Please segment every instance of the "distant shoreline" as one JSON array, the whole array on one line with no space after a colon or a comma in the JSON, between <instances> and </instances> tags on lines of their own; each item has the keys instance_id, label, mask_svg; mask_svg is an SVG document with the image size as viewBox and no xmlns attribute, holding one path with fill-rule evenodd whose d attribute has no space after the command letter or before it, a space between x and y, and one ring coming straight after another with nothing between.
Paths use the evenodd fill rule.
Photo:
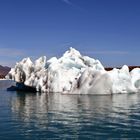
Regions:
<instances>
[{"instance_id":1,"label":"distant shoreline","mask_svg":"<svg viewBox=\"0 0 140 140\"><path fill-rule=\"evenodd\" d=\"M129 70L130 71L131 71L135 68L140 68L140 66L128 66ZM108 71L112 70L114 67L105 67L105 70ZM121 67L116 67L117 69L121 69Z\"/></svg>"},{"instance_id":2,"label":"distant shoreline","mask_svg":"<svg viewBox=\"0 0 140 140\"><path fill-rule=\"evenodd\" d=\"M10 70L10 69L7 70L6 68L6 70L1 73L0 71L0 79L6 78L5 77L8 73ZM127 66L129 67L129 71L133 70L135 68L140 68L140 66ZM114 67L105 67L105 70L108 71L112 70ZM117 69L121 69L121 67L116 67ZM3 75L3 73L4 73L4 74Z\"/></svg>"}]
</instances>

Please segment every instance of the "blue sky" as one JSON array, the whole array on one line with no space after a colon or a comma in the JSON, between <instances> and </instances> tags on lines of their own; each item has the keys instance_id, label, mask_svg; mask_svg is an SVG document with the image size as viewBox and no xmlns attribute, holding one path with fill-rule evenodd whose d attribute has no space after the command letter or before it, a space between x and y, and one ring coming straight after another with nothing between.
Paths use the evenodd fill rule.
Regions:
<instances>
[{"instance_id":1,"label":"blue sky","mask_svg":"<svg viewBox=\"0 0 140 140\"><path fill-rule=\"evenodd\" d=\"M14 66L15 63L25 57L30 57L34 60L40 56L45 55L49 58L53 56L61 56L69 47L73 47L79 50L81 54L90 56L98 59L102 62L104 66L122 66L123 64L132 65L140 65L139 59L140 57L140 0L0 0L0 64L10 66Z\"/></svg>"}]
</instances>

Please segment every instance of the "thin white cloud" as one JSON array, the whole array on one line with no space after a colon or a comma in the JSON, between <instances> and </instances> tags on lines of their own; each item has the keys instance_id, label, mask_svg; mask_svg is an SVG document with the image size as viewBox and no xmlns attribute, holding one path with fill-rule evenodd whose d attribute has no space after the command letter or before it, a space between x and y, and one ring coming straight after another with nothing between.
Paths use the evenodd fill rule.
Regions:
<instances>
[{"instance_id":1,"label":"thin white cloud","mask_svg":"<svg viewBox=\"0 0 140 140\"><path fill-rule=\"evenodd\" d=\"M22 50L10 48L0 48L0 56L6 56L10 57L23 56L24 54L24 52Z\"/></svg>"},{"instance_id":2,"label":"thin white cloud","mask_svg":"<svg viewBox=\"0 0 140 140\"><path fill-rule=\"evenodd\" d=\"M81 12L87 12L87 10L82 7L81 7L70 0L61 0L61 2L62 2L80 11ZM79 0L79 2L80 2L80 1Z\"/></svg>"},{"instance_id":3,"label":"thin white cloud","mask_svg":"<svg viewBox=\"0 0 140 140\"><path fill-rule=\"evenodd\" d=\"M71 5L73 4L69 1L71 0L62 0L63 2L69 5Z\"/></svg>"},{"instance_id":4,"label":"thin white cloud","mask_svg":"<svg viewBox=\"0 0 140 140\"><path fill-rule=\"evenodd\" d=\"M78 10L82 12L86 12L88 11L78 5L74 4L76 3L71 2L71 0L61 0L62 2Z\"/></svg>"},{"instance_id":5,"label":"thin white cloud","mask_svg":"<svg viewBox=\"0 0 140 140\"><path fill-rule=\"evenodd\" d=\"M111 55L125 55L130 53L126 51L86 51L83 53L90 55L98 54Z\"/></svg>"},{"instance_id":6,"label":"thin white cloud","mask_svg":"<svg viewBox=\"0 0 140 140\"><path fill-rule=\"evenodd\" d=\"M0 65L4 66L13 67L15 66L16 62L15 60L9 60L5 61L7 60L3 61L5 60L0 60Z\"/></svg>"},{"instance_id":7,"label":"thin white cloud","mask_svg":"<svg viewBox=\"0 0 140 140\"><path fill-rule=\"evenodd\" d=\"M12 67L14 66L20 57L25 57L26 53L25 55L25 52L20 49L10 48L3 48L5 47L2 48L1 46L0 51L0 65Z\"/></svg>"}]
</instances>

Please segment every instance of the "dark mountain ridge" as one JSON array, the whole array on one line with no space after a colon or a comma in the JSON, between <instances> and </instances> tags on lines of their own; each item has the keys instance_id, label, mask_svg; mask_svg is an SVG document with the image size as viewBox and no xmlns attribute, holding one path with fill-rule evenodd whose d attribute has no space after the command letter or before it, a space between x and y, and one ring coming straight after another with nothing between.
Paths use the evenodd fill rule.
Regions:
<instances>
[{"instance_id":1,"label":"dark mountain ridge","mask_svg":"<svg viewBox=\"0 0 140 140\"><path fill-rule=\"evenodd\" d=\"M0 65L0 78L4 78L8 73L11 69L10 67L6 66L4 66ZM133 70L135 68L140 68L140 66L127 66L129 67L129 71ZM106 67L105 70L109 71L113 69L113 67ZM120 69L120 67L118 67L116 68Z\"/></svg>"},{"instance_id":2,"label":"dark mountain ridge","mask_svg":"<svg viewBox=\"0 0 140 140\"><path fill-rule=\"evenodd\" d=\"M0 65L0 78L4 78L8 73L11 69L10 67Z\"/></svg>"}]
</instances>

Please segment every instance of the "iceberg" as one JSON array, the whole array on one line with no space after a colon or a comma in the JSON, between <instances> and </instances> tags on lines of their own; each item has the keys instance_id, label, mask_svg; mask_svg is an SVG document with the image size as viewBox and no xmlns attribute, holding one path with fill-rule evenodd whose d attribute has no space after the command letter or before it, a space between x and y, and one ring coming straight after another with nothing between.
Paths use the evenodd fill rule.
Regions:
<instances>
[{"instance_id":1,"label":"iceberg","mask_svg":"<svg viewBox=\"0 0 140 140\"><path fill-rule=\"evenodd\" d=\"M6 79L11 79L15 81L31 87L36 88L36 91L45 92L50 93L50 92L54 93L75 94L104 94L127 93L134 93L139 91L140 89L140 69L136 68L129 72L129 70L128 66L124 65L121 69L118 69L114 68L114 69L110 71L106 71L100 61L89 57L81 55L80 52L73 48L70 48L69 50L64 53L62 57L59 58L53 57L47 61L46 56L43 56L38 59L34 62L32 62L30 58L25 58L21 61L16 64L14 68L11 69L11 70L6 77Z\"/></svg>"}]
</instances>

